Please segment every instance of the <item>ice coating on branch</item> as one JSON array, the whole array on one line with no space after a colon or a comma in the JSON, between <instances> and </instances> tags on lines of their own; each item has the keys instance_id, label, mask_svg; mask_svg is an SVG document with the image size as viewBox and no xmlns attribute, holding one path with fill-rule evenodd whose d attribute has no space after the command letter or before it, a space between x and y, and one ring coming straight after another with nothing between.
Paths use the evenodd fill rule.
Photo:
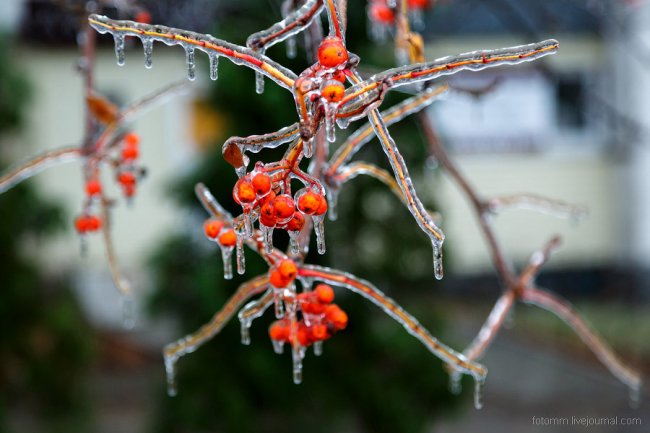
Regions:
<instances>
[{"instance_id":1,"label":"ice coating on branch","mask_svg":"<svg viewBox=\"0 0 650 433\"><path fill-rule=\"evenodd\" d=\"M143 44L144 58L144 63L146 68L149 69L152 67L152 61L153 43L153 39L145 36L141 36L142 46Z\"/></svg>"},{"instance_id":2,"label":"ice coating on branch","mask_svg":"<svg viewBox=\"0 0 650 433\"><path fill-rule=\"evenodd\" d=\"M214 81L218 79L218 74L219 56L212 53L209 54L210 75L210 79Z\"/></svg>"},{"instance_id":3,"label":"ice coating on branch","mask_svg":"<svg viewBox=\"0 0 650 433\"><path fill-rule=\"evenodd\" d=\"M221 247L221 251L223 263L224 273L224 279L229 280L233 278L232 258L234 247L230 246L226 246L222 245Z\"/></svg>"},{"instance_id":4,"label":"ice coating on branch","mask_svg":"<svg viewBox=\"0 0 650 433\"><path fill-rule=\"evenodd\" d=\"M122 67L125 63L125 51L124 53L125 42L124 35L116 33L113 35L114 39L115 51L118 65Z\"/></svg>"},{"instance_id":5,"label":"ice coating on branch","mask_svg":"<svg viewBox=\"0 0 650 433\"><path fill-rule=\"evenodd\" d=\"M193 81L195 78L195 50L193 46L187 44L183 44L186 54L187 76L189 80Z\"/></svg>"}]
</instances>

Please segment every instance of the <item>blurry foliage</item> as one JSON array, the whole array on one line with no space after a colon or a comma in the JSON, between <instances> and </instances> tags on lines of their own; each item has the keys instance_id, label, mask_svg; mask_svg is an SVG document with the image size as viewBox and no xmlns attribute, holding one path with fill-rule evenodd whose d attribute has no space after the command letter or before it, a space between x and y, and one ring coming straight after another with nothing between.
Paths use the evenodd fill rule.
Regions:
<instances>
[{"instance_id":1,"label":"blurry foliage","mask_svg":"<svg viewBox=\"0 0 650 433\"><path fill-rule=\"evenodd\" d=\"M29 255L22 252L26 243L36 244L62 227L65 221L61 208L46 198L39 195L28 181L0 195L0 276L0 387L3 401L0 405L0 431L10 432L8 412L21 413L32 423L47 426L47 432L68 431L84 424L87 415L86 404L82 396L83 372L91 354L87 327L67 281L44 274L36 263L28 259ZM7 38L1 37L0 45L0 138L9 131L21 126L29 92L28 84L11 60ZM6 162L0 158L0 171L6 168Z\"/></svg>"},{"instance_id":2,"label":"blurry foliage","mask_svg":"<svg viewBox=\"0 0 650 433\"><path fill-rule=\"evenodd\" d=\"M324 345L324 354L317 358L310 350L304 362L304 377L302 385L292 384L289 350L282 356L274 354L267 332L272 312L255 321L251 332L252 346L242 346L239 341L239 321L235 318L218 336L195 353L178 362L178 397L162 397L152 432L224 431L229 432L326 432L353 427L355 431L380 432L419 432L427 429L436 413L449 410L459 399L450 397L442 364L401 327L373 305L354 294L337 290L337 303L350 315L349 327ZM222 204L238 215L231 193L237 175L221 156L221 145L228 136L258 134L276 130L297 120L291 95L267 79L264 95L255 94L253 72L222 61L217 84L212 85L208 97L222 116L227 116L227 130L195 170L169 187L181 205L193 209L197 224L186 234L165 240L151 261L157 284L151 302L152 313L171 315L180 322L180 336L195 331L216 313L239 284L268 270L258 255L246 250L247 273L225 282L218 248L202 237L200 221L207 216L192 193L195 182L204 182ZM441 331L440 311L435 311L430 241L423 236L406 208L384 185L373 179L357 178L341 190L338 222L326 221L327 251L325 257L312 252L307 262L335 266L371 281L402 303L437 336ZM220 38L243 43L245 36L273 24L267 2L248 2L212 32ZM423 177L426 148L412 119L390 128L403 150L417 184ZM352 52L391 64L392 46L373 47L367 44L364 9L355 5L350 10L348 38ZM286 60L284 43L271 48L268 55L297 71L306 67L303 49L296 60ZM360 157L390 169L376 139ZM264 151L252 159L280 160L284 146L280 149ZM286 233L276 231L275 246L287 245ZM385 108L401 97L392 95ZM371 212L379 205L382 212Z\"/></svg>"}]
</instances>

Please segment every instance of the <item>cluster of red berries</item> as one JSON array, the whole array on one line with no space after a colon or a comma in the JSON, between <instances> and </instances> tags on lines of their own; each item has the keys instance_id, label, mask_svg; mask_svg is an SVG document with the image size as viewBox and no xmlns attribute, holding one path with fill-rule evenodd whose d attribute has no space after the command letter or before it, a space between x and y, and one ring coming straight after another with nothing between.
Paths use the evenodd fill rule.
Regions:
<instances>
[{"instance_id":1,"label":"cluster of red berries","mask_svg":"<svg viewBox=\"0 0 650 433\"><path fill-rule=\"evenodd\" d=\"M263 166L258 166L255 170L239 179L233 189L233 197L236 203L241 205L245 214L250 214L253 209L259 209L259 221L261 226L268 228L280 228L295 232L300 231L305 224L305 215L316 216L323 216L327 210L327 201L318 186L304 188L297 192L294 197L285 193L275 193L273 186L273 179L264 170Z\"/></svg>"},{"instance_id":2,"label":"cluster of red berries","mask_svg":"<svg viewBox=\"0 0 650 433\"><path fill-rule=\"evenodd\" d=\"M204 222L204 233L209 239L218 243L221 247L232 248L236 245L237 237L235 231L232 229L224 229L224 224L222 221L215 219L209 219Z\"/></svg>"},{"instance_id":3,"label":"cluster of red berries","mask_svg":"<svg viewBox=\"0 0 650 433\"><path fill-rule=\"evenodd\" d=\"M136 190L137 179L135 162L139 155L139 148L140 138L138 134L129 131L124 137L122 141L121 152L120 150L119 168L117 176L117 180L121 187L124 195L127 197L131 197L135 194Z\"/></svg>"},{"instance_id":4,"label":"cluster of red berries","mask_svg":"<svg viewBox=\"0 0 650 433\"><path fill-rule=\"evenodd\" d=\"M303 317L292 324L290 319L286 318L273 322L269 329L270 338L274 341L293 344L295 340L301 347L306 347L316 342L325 341L337 332L345 328L348 322L348 315L337 305L332 303L334 296L334 292L331 286L324 284L319 284L314 291L302 293L296 297Z\"/></svg>"},{"instance_id":5,"label":"cluster of red berries","mask_svg":"<svg viewBox=\"0 0 650 433\"><path fill-rule=\"evenodd\" d=\"M394 9L389 6L386 0L373 0L368 7L368 14L370 19L378 23L386 25L393 25L395 18ZM408 0L407 4L409 11L421 11L429 8L432 2L429 0Z\"/></svg>"},{"instance_id":6,"label":"cluster of red berries","mask_svg":"<svg viewBox=\"0 0 650 433\"><path fill-rule=\"evenodd\" d=\"M102 192L102 185L98 178L92 178L87 181L85 185L85 190L88 204L84 213L76 218L74 222L75 228L79 234L84 234L97 231L101 228L102 224L101 219L97 216L91 214L89 210L92 200L99 197Z\"/></svg>"}]
</instances>

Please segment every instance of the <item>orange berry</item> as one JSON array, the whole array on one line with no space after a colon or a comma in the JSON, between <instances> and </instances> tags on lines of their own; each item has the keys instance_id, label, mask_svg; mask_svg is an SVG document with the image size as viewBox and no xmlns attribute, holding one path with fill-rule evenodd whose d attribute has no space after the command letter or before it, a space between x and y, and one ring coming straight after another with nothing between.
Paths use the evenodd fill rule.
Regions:
<instances>
[{"instance_id":1,"label":"orange berry","mask_svg":"<svg viewBox=\"0 0 650 433\"><path fill-rule=\"evenodd\" d=\"M265 173L258 173L253 177L252 181L252 185L255 191L258 196L263 196L267 194L271 189L271 180L270 176Z\"/></svg>"},{"instance_id":2,"label":"orange berry","mask_svg":"<svg viewBox=\"0 0 650 433\"><path fill-rule=\"evenodd\" d=\"M324 83L321 89L321 96L329 102L339 102L343 99L345 88L341 82L334 80L329 80Z\"/></svg>"},{"instance_id":3,"label":"orange berry","mask_svg":"<svg viewBox=\"0 0 650 433\"><path fill-rule=\"evenodd\" d=\"M342 40L336 37L328 37L323 40L318 49L317 55L319 64L324 67L329 68L334 68L348 61L348 52L343 43Z\"/></svg>"},{"instance_id":4,"label":"orange berry","mask_svg":"<svg viewBox=\"0 0 650 433\"><path fill-rule=\"evenodd\" d=\"M140 139L139 135L133 132L126 133L123 139L126 148L127 147L137 147L139 145Z\"/></svg>"},{"instance_id":5,"label":"orange berry","mask_svg":"<svg viewBox=\"0 0 650 433\"><path fill-rule=\"evenodd\" d=\"M100 218L96 216L92 215L86 218L87 230L90 231L96 231L100 229L102 224Z\"/></svg>"},{"instance_id":6,"label":"orange berry","mask_svg":"<svg viewBox=\"0 0 650 433\"><path fill-rule=\"evenodd\" d=\"M275 321L270 325L269 330L269 334L271 339L278 341L288 341L290 332L289 328L286 322L282 321Z\"/></svg>"},{"instance_id":7,"label":"orange berry","mask_svg":"<svg viewBox=\"0 0 650 433\"><path fill-rule=\"evenodd\" d=\"M324 310L325 310L325 306L321 304L313 302L307 302L309 301L301 303L301 307L303 312L308 314L312 314L316 315L323 314Z\"/></svg>"},{"instance_id":8,"label":"orange berry","mask_svg":"<svg viewBox=\"0 0 650 433\"><path fill-rule=\"evenodd\" d=\"M89 196L93 196L101 194L102 190L102 186L99 180L95 179L92 179L87 182L85 187L87 195Z\"/></svg>"},{"instance_id":9,"label":"orange berry","mask_svg":"<svg viewBox=\"0 0 650 433\"><path fill-rule=\"evenodd\" d=\"M130 171L123 171L119 173L118 178L118 182L124 186L131 185L135 185L136 181L136 177L134 173Z\"/></svg>"},{"instance_id":10,"label":"orange berry","mask_svg":"<svg viewBox=\"0 0 650 433\"><path fill-rule=\"evenodd\" d=\"M219 242L222 246L227 247L231 247L235 246L237 239L236 233L233 229L229 229L223 232L222 232L220 236L219 237Z\"/></svg>"},{"instance_id":11,"label":"orange berry","mask_svg":"<svg viewBox=\"0 0 650 433\"><path fill-rule=\"evenodd\" d=\"M315 289L316 296L319 302L324 304L328 304L332 302L334 298L334 292L333 288L329 285L325 284L319 284Z\"/></svg>"},{"instance_id":12,"label":"orange berry","mask_svg":"<svg viewBox=\"0 0 650 433\"><path fill-rule=\"evenodd\" d=\"M328 321L338 330L344 329L347 325L348 321L348 317L346 313L335 304L330 304L325 310L325 315Z\"/></svg>"},{"instance_id":13,"label":"orange berry","mask_svg":"<svg viewBox=\"0 0 650 433\"><path fill-rule=\"evenodd\" d=\"M204 232L207 237L211 239L216 239L223 227L224 223L218 220L214 219L209 219L204 222Z\"/></svg>"},{"instance_id":14,"label":"orange berry","mask_svg":"<svg viewBox=\"0 0 650 433\"><path fill-rule=\"evenodd\" d=\"M320 207L325 200L322 194L316 192L309 190L299 195L297 204L298 209L302 212L308 215L314 214Z\"/></svg>"},{"instance_id":15,"label":"orange berry","mask_svg":"<svg viewBox=\"0 0 650 433\"><path fill-rule=\"evenodd\" d=\"M295 280L297 273L297 268L295 264L292 260L288 259L283 259L279 264L277 268L283 278L290 280Z\"/></svg>"},{"instance_id":16,"label":"orange berry","mask_svg":"<svg viewBox=\"0 0 650 433\"><path fill-rule=\"evenodd\" d=\"M272 286L278 288L282 288L288 286L291 281L283 277L278 270L274 270L270 272L269 277L269 281Z\"/></svg>"},{"instance_id":17,"label":"orange berry","mask_svg":"<svg viewBox=\"0 0 650 433\"><path fill-rule=\"evenodd\" d=\"M139 150L138 150L137 146L125 146L122 150L121 155L122 159L127 160L132 160L138 158L139 154Z\"/></svg>"},{"instance_id":18,"label":"orange berry","mask_svg":"<svg viewBox=\"0 0 650 433\"><path fill-rule=\"evenodd\" d=\"M251 203L255 200L256 196L255 190L252 184L244 178L238 180L233 190L233 197L235 201L239 204L246 204Z\"/></svg>"},{"instance_id":19,"label":"orange berry","mask_svg":"<svg viewBox=\"0 0 650 433\"><path fill-rule=\"evenodd\" d=\"M260 209L259 219L260 223L264 226L274 228L277 224L277 218L274 211L273 205L270 203L265 203Z\"/></svg>"},{"instance_id":20,"label":"orange berry","mask_svg":"<svg viewBox=\"0 0 650 433\"><path fill-rule=\"evenodd\" d=\"M332 78L342 83L345 83L346 81L346 75L344 71L342 70L337 70L332 74Z\"/></svg>"},{"instance_id":21,"label":"orange berry","mask_svg":"<svg viewBox=\"0 0 650 433\"><path fill-rule=\"evenodd\" d=\"M298 231L302 229L305 223L305 218L301 212L296 211L290 221L287 223L286 230L291 231Z\"/></svg>"},{"instance_id":22,"label":"orange berry","mask_svg":"<svg viewBox=\"0 0 650 433\"><path fill-rule=\"evenodd\" d=\"M139 10L141 11L137 12L134 18L134 21L141 23L147 24L151 24L152 20L151 14L148 11L144 10Z\"/></svg>"},{"instance_id":23,"label":"orange berry","mask_svg":"<svg viewBox=\"0 0 650 433\"><path fill-rule=\"evenodd\" d=\"M298 343L302 346L307 346L311 344L312 342L309 328L307 328L303 322L299 323L298 329L296 333Z\"/></svg>"},{"instance_id":24,"label":"orange berry","mask_svg":"<svg viewBox=\"0 0 650 433\"><path fill-rule=\"evenodd\" d=\"M311 335L312 339L316 341L320 341L324 340L328 337L327 326L322 324L316 324L311 327Z\"/></svg>"},{"instance_id":25,"label":"orange berry","mask_svg":"<svg viewBox=\"0 0 650 433\"><path fill-rule=\"evenodd\" d=\"M370 15L372 19L380 23L385 24L392 24L394 20L394 14L392 10L387 5L375 3L370 8Z\"/></svg>"},{"instance_id":26,"label":"orange berry","mask_svg":"<svg viewBox=\"0 0 650 433\"><path fill-rule=\"evenodd\" d=\"M322 197L322 201L321 201L320 205L313 214L315 216L319 216L323 215L327 212L328 208L328 204L326 199L324 198L326 197Z\"/></svg>"},{"instance_id":27,"label":"orange berry","mask_svg":"<svg viewBox=\"0 0 650 433\"><path fill-rule=\"evenodd\" d=\"M81 215L76 218L75 219L74 223L76 231L81 234L88 232L88 222L86 216L82 215Z\"/></svg>"},{"instance_id":28,"label":"orange berry","mask_svg":"<svg viewBox=\"0 0 650 433\"><path fill-rule=\"evenodd\" d=\"M430 1L428 0L408 0L408 7L411 9L425 9L429 7L430 5Z\"/></svg>"},{"instance_id":29,"label":"orange berry","mask_svg":"<svg viewBox=\"0 0 650 433\"><path fill-rule=\"evenodd\" d=\"M273 207L275 216L280 220L285 220L293 216L295 210L295 206L294 201L291 196L285 194L281 194L276 197L272 202Z\"/></svg>"}]
</instances>

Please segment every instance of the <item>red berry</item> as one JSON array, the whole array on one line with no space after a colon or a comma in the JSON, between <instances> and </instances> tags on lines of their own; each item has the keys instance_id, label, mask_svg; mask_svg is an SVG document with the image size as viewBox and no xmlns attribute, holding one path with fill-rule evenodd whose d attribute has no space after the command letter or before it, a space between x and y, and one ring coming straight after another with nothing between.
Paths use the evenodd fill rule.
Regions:
<instances>
[{"instance_id":1,"label":"red berry","mask_svg":"<svg viewBox=\"0 0 650 433\"><path fill-rule=\"evenodd\" d=\"M298 343L302 346L307 346L311 344L312 342L310 336L311 338L311 332L310 331L303 322L299 322L298 327L296 334Z\"/></svg>"},{"instance_id":2,"label":"red berry","mask_svg":"<svg viewBox=\"0 0 650 433\"><path fill-rule=\"evenodd\" d=\"M325 311L325 315L328 321L338 330L344 329L347 325L348 321L348 315L336 305L332 304L327 307Z\"/></svg>"},{"instance_id":3,"label":"red berry","mask_svg":"<svg viewBox=\"0 0 650 433\"><path fill-rule=\"evenodd\" d=\"M86 216L82 215L81 215L76 218L75 219L74 223L76 231L81 234L88 232L88 222Z\"/></svg>"},{"instance_id":4,"label":"red berry","mask_svg":"<svg viewBox=\"0 0 650 433\"><path fill-rule=\"evenodd\" d=\"M236 234L233 229L229 229L225 231L223 231L219 237L219 244L225 247L234 247L236 244L237 238Z\"/></svg>"},{"instance_id":5,"label":"red berry","mask_svg":"<svg viewBox=\"0 0 650 433\"><path fill-rule=\"evenodd\" d=\"M305 223L305 218L301 212L296 211L290 221L287 223L286 230L291 231L300 231L303 227Z\"/></svg>"},{"instance_id":6,"label":"red berry","mask_svg":"<svg viewBox=\"0 0 650 433\"><path fill-rule=\"evenodd\" d=\"M311 335L312 339L316 341L320 341L324 340L328 337L327 326L322 324L316 324L311 327Z\"/></svg>"},{"instance_id":7,"label":"red berry","mask_svg":"<svg viewBox=\"0 0 650 433\"><path fill-rule=\"evenodd\" d=\"M332 78L342 83L345 83L346 81L346 75L344 71L342 70L337 70L332 74Z\"/></svg>"},{"instance_id":8,"label":"red berry","mask_svg":"<svg viewBox=\"0 0 650 433\"><path fill-rule=\"evenodd\" d=\"M147 24L151 24L152 20L151 14L148 11L144 10L139 10L141 11L137 12L134 18L134 21L141 23Z\"/></svg>"},{"instance_id":9,"label":"red berry","mask_svg":"<svg viewBox=\"0 0 650 433\"><path fill-rule=\"evenodd\" d=\"M96 216L92 215L87 217L87 227L88 231L96 231L100 229L102 224L100 218Z\"/></svg>"},{"instance_id":10,"label":"red berry","mask_svg":"<svg viewBox=\"0 0 650 433\"><path fill-rule=\"evenodd\" d=\"M136 187L135 184L128 184L123 186L123 192L126 197L130 197L134 196L136 191Z\"/></svg>"},{"instance_id":11,"label":"red berry","mask_svg":"<svg viewBox=\"0 0 650 433\"><path fill-rule=\"evenodd\" d=\"M134 173L130 171L123 171L119 173L118 178L118 182L124 186L133 185L135 185L136 181L136 177Z\"/></svg>"},{"instance_id":12,"label":"red berry","mask_svg":"<svg viewBox=\"0 0 650 433\"><path fill-rule=\"evenodd\" d=\"M272 270L269 275L269 281L272 286L278 288L282 288L287 286L291 282L282 277L278 270Z\"/></svg>"},{"instance_id":13,"label":"red berry","mask_svg":"<svg viewBox=\"0 0 650 433\"><path fill-rule=\"evenodd\" d=\"M278 341L288 341L289 337L290 331L289 327L285 321L276 321L271 324L269 328L269 334L271 339Z\"/></svg>"},{"instance_id":14,"label":"red berry","mask_svg":"<svg viewBox=\"0 0 650 433\"><path fill-rule=\"evenodd\" d=\"M340 38L334 37L327 37L319 46L317 54L319 64L324 67L329 68L333 68L345 63L348 59L348 52Z\"/></svg>"},{"instance_id":15,"label":"red berry","mask_svg":"<svg viewBox=\"0 0 650 433\"><path fill-rule=\"evenodd\" d=\"M137 147L139 145L140 139L139 135L133 132L126 133L123 139L126 148L127 147Z\"/></svg>"},{"instance_id":16,"label":"red berry","mask_svg":"<svg viewBox=\"0 0 650 433\"><path fill-rule=\"evenodd\" d=\"M342 83L336 80L329 80L324 83L321 89L321 96L329 102L339 102L343 99L345 88Z\"/></svg>"},{"instance_id":17,"label":"red berry","mask_svg":"<svg viewBox=\"0 0 650 433\"><path fill-rule=\"evenodd\" d=\"M409 9L424 9L429 8L430 4L430 0L408 0L408 5Z\"/></svg>"},{"instance_id":18,"label":"red berry","mask_svg":"<svg viewBox=\"0 0 650 433\"><path fill-rule=\"evenodd\" d=\"M138 158L139 154L139 151L137 146L126 146L122 149L121 156L123 160L132 160Z\"/></svg>"},{"instance_id":19,"label":"red berry","mask_svg":"<svg viewBox=\"0 0 650 433\"><path fill-rule=\"evenodd\" d=\"M324 198L326 197L322 197L322 201L321 201L320 205L313 214L315 216L319 216L323 215L327 212L328 208L328 204L326 199Z\"/></svg>"},{"instance_id":20,"label":"red berry","mask_svg":"<svg viewBox=\"0 0 650 433\"><path fill-rule=\"evenodd\" d=\"M244 178L238 180L233 190L233 197L235 201L239 204L247 204L251 203L255 200L256 196L255 190L250 182Z\"/></svg>"},{"instance_id":21,"label":"red berry","mask_svg":"<svg viewBox=\"0 0 650 433\"><path fill-rule=\"evenodd\" d=\"M311 190L304 191L298 194L297 206L300 211L308 215L314 214L320 207L325 199L322 194L315 192Z\"/></svg>"},{"instance_id":22,"label":"red berry","mask_svg":"<svg viewBox=\"0 0 650 433\"><path fill-rule=\"evenodd\" d=\"M295 264L292 260L288 259L283 259L279 264L277 268L283 278L293 281L297 275L297 268Z\"/></svg>"},{"instance_id":23,"label":"red berry","mask_svg":"<svg viewBox=\"0 0 650 433\"><path fill-rule=\"evenodd\" d=\"M371 19L372 19L382 24L392 24L394 21L394 14L392 10L387 5L379 3L375 3L370 6L370 12L369 12Z\"/></svg>"},{"instance_id":24,"label":"red berry","mask_svg":"<svg viewBox=\"0 0 650 433\"><path fill-rule=\"evenodd\" d=\"M277 224L277 218L274 211L273 205L270 203L265 203L260 209L259 219L260 223L264 226L274 228Z\"/></svg>"},{"instance_id":25,"label":"red berry","mask_svg":"<svg viewBox=\"0 0 650 433\"><path fill-rule=\"evenodd\" d=\"M270 176L265 173L257 173L252 179L252 185L254 189L257 196L263 196L267 194L271 189L271 180Z\"/></svg>"},{"instance_id":26,"label":"red berry","mask_svg":"<svg viewBox=\"0 0 650 433\"><path fill-rule=\"evenodd\" d=\"M276 197L272 202L273 207L275 216L279 220L284 221L293 216L295 210L295 206L294 201L291 196L285 194L281 194Z\"/></svg>"},{"instance_id":27,"label":"red berry","mask_svg":"<svg viewBox=\"0 0 650 433\"><path fill-rule=\"evenodd\" d=\"M328 304L332 302L334 298L334 292L331 286L326 284L319 284L315 289L316 296L319 302L324 304Z\"/></svg>"},{"instance_id":28,"label":"red berry","mask_svg":"<svg viewBox=\"0 0 650 433\"><path fill-rule=\"evenodd\" d=\"M95 179L92 179L87 182L85 187L87 195L90 196L95 196L101 194L102 190L102 186L99 180Z\"/></svg>"},{"instance_id":29,"label":"red berry","mask_svg":"<svg viewBox=\"0 0 650 433\"><path fill-rule=\"evenodd\" d=\"M216 239L223 227L224 223L218 220L214 219L209 219L204 222L204 232L207 237L211 239Z\"/></svg>"}]
</instances>

